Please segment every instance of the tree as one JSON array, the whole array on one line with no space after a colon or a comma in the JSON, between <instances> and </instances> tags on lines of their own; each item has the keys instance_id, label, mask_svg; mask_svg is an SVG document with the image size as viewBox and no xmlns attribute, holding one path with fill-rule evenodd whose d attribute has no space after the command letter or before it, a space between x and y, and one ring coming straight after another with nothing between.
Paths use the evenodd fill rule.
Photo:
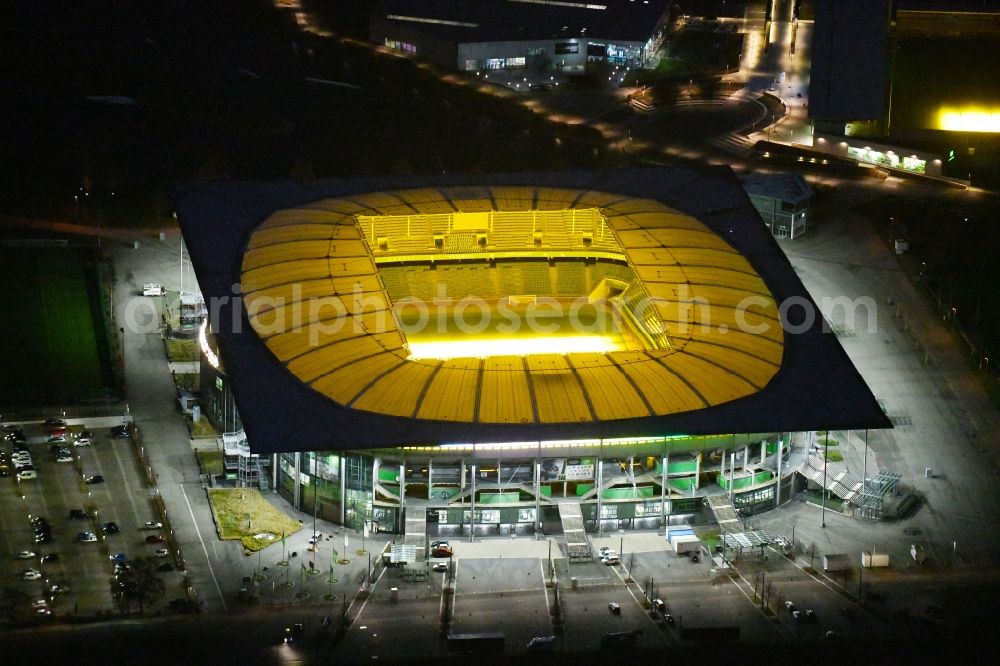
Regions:
<instances>
[{"instance_id":1,"label":"tree","mask_svg":"<svg viewBox=\"0 0 1000 666\"><path fill-rule=\"evenodd\" d=\"M22 624L28 622L32 617L31 596L21 589L14 587L6 587L0 599L0 608L11 624L16 625Z\"/></svg>"},{"instance_id":2,"label":"tree","mask_svg":"<svg viewBox=\"0 0 1000 666\"><path fill-rule=\"evenodd\" d=\"M140 614L144 612L145 603L159 597L165 590L165 585L158 573L156 561L151 558L140 558L130 562L129 568L121 572L112 584L112 593L118 603L121 610L127 615L130 611L133 602L138 603Z\"/></svg>"}]
</instances>

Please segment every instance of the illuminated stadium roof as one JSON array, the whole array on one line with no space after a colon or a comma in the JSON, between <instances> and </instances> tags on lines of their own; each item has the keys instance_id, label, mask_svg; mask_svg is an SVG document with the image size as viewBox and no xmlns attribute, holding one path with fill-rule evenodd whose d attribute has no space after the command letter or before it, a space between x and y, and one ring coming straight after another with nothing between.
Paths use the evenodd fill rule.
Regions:
<instances>
[{"instance_id":1,"label":"illuminated stadium roof","mask_svg":"<svg viewBox=\"0 0 1000 666\"><path fill-rule=\"evenodd\" d=\"M473 423L568 423L655 416L706 408L749 395L765 387L780 367L783 334L773 296L747 260L703 224L656 201L597 191L496 185L477 188L443 187L382 192L320 201L274 213L252 234L242 267L241 285L252 324L276 358L300 381L339 404L366 411L416 418ZM403 245L403 260L507 256L556 253L563 258L576 253L582 259L597 252L626 261L638 280L632 290L647 307L656 334L668 333L668 340L655 349L563 354L531 354L531 340L522 340L527 355L413 360L390 309L390 301L378 276L377 255L392 256L397 245ZM304 305L323 298L331 299L323 310ZM360 325L334 325L341 316L349 316ZM310 326L325 321L322 333Z\"/></svg>"},{"instance_id":2,"label":"illuminated stadium roof","mask_svg":"<svg viewBox=\"0 0 1000 666\"><path fill-rule=\"evenodd\" d=\"M781 329L777 304L793 297L806 305L813 303L729 170L650 169L593 173L532 174L341 181L312 185L214 185L188 192L178 204L179 219L213 319L212 327L254 451L360 448L455 442L488 442L879 427L889 423L832 334L822 331L820 316L792 336ZM391 299L431 280L444 280L448 262L473 294L487 290L484 275L516 276L506 282L493 276L491 297L512 296L511 303L551 291L556 296L606 297L636 322L644 344L607 352L534 353L525 339L523 351L471 357L414 356ZM793 307L785 318L798 325L802 317ZM411 283L400 282L400 271L412 271ZM219 300L242 292L235 304Z\"/></svg>"}]
</instances>

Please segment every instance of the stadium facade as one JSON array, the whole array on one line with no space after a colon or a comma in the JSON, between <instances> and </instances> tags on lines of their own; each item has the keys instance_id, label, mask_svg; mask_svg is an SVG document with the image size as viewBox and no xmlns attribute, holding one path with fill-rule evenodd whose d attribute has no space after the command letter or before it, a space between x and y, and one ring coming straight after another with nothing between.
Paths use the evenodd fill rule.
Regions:
<instances>
[{"instance_id":1,"label":"stadium facade","mask_svg":"<svg viewBox=\"0 0 1000 666\"><path fill-rule=\"evenodd\" d=\"M428 535L556 532L574 510L588 530L657 526L699 511L707 494L726 494L744 513L762 511L790 498L795 476L787 464L792 432L891 426L729 169L668 169L337 181L311 185L218 185L188 191L178 202L179 219L208 305L212 329L203 331L203 389L214 393L207 415L228 428L236 407L252 451L273 461L266 480L298 507L343 525L370 521L378 530ZM548 317L545 332L481 325L485 314L525 323L532 309ZM613 321L613 331L563 327L566 311L589 323ZM456 313L473 311L475 330L455 330Z\"/></svg>"}]
</instances>

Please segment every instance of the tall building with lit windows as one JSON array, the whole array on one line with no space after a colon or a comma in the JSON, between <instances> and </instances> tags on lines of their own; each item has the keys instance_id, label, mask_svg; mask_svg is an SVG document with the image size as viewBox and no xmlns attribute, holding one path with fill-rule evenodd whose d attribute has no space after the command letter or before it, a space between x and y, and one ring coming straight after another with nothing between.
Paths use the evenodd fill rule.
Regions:
<instances>
[{"instance_id":1,"label":"tall building with lit windows","mask_svg":"<svg viewBox=\"0 0 1000 666\"><path fill-rule=\"evenodd\" d=\"M382 0L371 14L370 41L400 53L460 71L524 70L541 72L582 73L588 61L633 67L646 59L665 26L670 0L486 0L475 2L460 0Z\"/></svg>"},{"instance_id":2,"label":"tall building with lit windows","mask_svg":"<svg viewBox=\"0 0 1000 666\"><path fill-rule=\"evenodd\" d=\"M943 173L965 178L976 160L1000 150L1000 60L995 56L1000 48L1000 7L994 2L957 2L933 0L816 0L809 99L809 114L817 134L842 138L844 155L876 164L923 173ZM898 152L876 142L914 147L913 155Z\"/></svg>"},{"instance_id":3,"label":"tall building with lit windows","mask_svg":"<svg viewBox=\"0 0 1000 666\"><path fill-rule=\"evenodd\" d=\"M891 427L889 422L729 168L701 170L655 169L337 181L312 185L221 184L190 191L178 205L179 220L213 320L202 332L202 349L210 369L206 391L219 391L218 404L236 406L251 452L273 462L256 477L300 508L334 522L405 534L408 540L440 535L564 534L570 551L586 549L585 531L654 527L685 521L705 510L707 496L724 497L742 514L754 514L789 500L808 459L806 431Z\"/></svg>"}]
</instances>

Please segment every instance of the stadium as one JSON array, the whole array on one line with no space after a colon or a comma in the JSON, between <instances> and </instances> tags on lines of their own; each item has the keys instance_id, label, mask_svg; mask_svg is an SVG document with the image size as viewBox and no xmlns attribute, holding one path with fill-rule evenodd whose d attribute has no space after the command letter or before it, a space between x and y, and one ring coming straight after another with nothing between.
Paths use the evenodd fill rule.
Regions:
<instances>
[{"instance_id":1,"label":"stadium","mask_svg":"<svg viewBox=\"0 0 1000 666\"><path fill-rule=\"evenodd\" d=\"M203 391L209 416L225 430L241 429L259 465L242 478L275 489L299 508L334 522L401 534L418 544L435 535L564 534L570 552L586 550L585 532L654 527L687 520L706 508L706 497L722 497L744 514L765 510L790 499L797 477L787 465L791 435L814 430L884 428L889 422L728 168L671 169L337 181L314 184L224 184L189 190L178 200L178 215L210 313L210 327L203 331Z\"/></svg>"}]
</instances>

